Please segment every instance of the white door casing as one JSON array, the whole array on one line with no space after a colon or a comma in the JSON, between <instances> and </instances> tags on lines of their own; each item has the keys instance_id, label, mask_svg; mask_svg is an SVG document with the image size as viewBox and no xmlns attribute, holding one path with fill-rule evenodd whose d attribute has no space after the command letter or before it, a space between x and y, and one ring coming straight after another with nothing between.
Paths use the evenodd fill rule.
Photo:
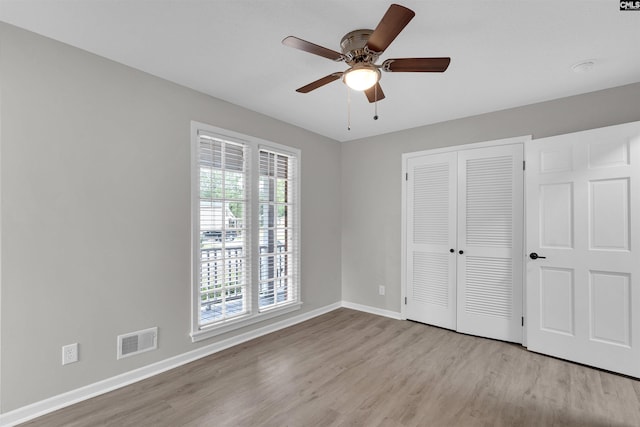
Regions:
<instances>
[{"instance_id":1,"label":"white door casing","mask_svg":"<svg viewBox=\"0 0 640 427\"><path fill-rule=\"evenodd\" d=\"M530 350L633 376L640 377L640 257L636 249L640 241L640 122L627 124L534 140L526 144L526 235L528 254L535 253L542 258L526 258L527 292L527 345Z\"/></svg>"}]
</instances>

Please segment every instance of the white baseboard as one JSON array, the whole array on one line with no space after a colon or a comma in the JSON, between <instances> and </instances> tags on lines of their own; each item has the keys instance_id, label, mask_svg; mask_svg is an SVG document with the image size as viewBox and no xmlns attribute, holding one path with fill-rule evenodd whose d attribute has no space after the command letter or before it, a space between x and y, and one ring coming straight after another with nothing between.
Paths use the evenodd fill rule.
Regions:
<instances>
[{"instance_id":1,"label":"white baseboard","mask_svg":"<svg viewBox=\"0 0 640 427\"><path fill-rule=\"evenodd\" d=\"M0 427L11 427L65 407L131 384L199 359L231 347L299 323L343 307L395 319L401 319L401 313L346 301L341 301L241 334L146 366L40 401L0 415Z\"/></svg>"},{"instance_id":2,"label":"white baseboard","mask_svg":"<svg viewBox=\"0 0 640 427\"><path fill-rule=\"evenodd\" d=\"M118 375L74 390L34 403L0 415L0 427L10 427L65 407L131 384L210 355L228 348L316 317L344 306L341 302L337 302L248 332L163 360L141 368Z\"/></svg>"},{"instance_id":3,"label":"white baseboard","mask_svg":"<svg viewBox=\"0 0 640 427\"><path fill-rule=\"evenodd\" d=\"M369 313L386 317L398 320L402 320L402 315L398 312L387 310L365 305L350 302L346 301L342 301L342 307L356 310Z\"/></svg>"}]
</instances>

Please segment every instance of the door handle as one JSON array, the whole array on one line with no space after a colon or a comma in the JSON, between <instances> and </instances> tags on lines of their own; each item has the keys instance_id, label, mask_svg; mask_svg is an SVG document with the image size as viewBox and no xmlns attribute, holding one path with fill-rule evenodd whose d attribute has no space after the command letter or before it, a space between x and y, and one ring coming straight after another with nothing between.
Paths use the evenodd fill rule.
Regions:
<instances>
[{"instance_id":1,"label":"door handle","mask_svg":"<svg viewBox=\"0 0 640 427\"><path fill-rule=\"evenodd\" d=\"M539 256L537 253L533 252L528 256L533 260L535 260L539 258L542 259L546 259L546 257L544 256Z\"/></svg>"},{"instance_id":2,"label":"door handle","mask_svg":"<svg viewBox=\"0 0 640 427\"><path fill-rule=\"evenodd\" d=\"M454 253L455 251L453 248L449 250L450 253Z\"/></svg>"},{"instance_id":3,"label":"door handle","mask_svg":"<svg viewBox=\"0 0 640 427\"><path fill-rule=\"evenodd\" d=\"M464 254L464 251L463 250L459 250L459 254L462 254L460 255Z\"/></svg>"}]
</instances>

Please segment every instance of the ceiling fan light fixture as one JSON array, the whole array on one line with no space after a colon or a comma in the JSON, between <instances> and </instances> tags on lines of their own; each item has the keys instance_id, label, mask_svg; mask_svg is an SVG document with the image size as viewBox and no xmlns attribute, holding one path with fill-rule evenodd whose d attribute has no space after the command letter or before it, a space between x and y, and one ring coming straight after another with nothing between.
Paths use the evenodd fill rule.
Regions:
<instances>
[{"instance_id":1,"label":"ceiling fan light fixture","mask_svg":"<svg viewBox=\"0 0 640 427\"><path fill-rule=\"evenodd\" d=\"M378 68L370 64L364 63L354 64L354 66L344 73L344 81L347 86L356 91L364 91L374 86L380 79L380 72Z\"/></svg>"}]
</instances>

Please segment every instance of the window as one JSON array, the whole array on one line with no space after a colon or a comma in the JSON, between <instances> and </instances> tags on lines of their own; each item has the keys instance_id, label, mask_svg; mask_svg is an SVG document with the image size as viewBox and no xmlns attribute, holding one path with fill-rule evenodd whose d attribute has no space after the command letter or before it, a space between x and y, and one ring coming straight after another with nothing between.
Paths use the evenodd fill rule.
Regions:
<instances>
[{"instance_id":1,"label":"window","mask_svg":"<svg viewBox=\"0 0 640 427\"><path fill-rule=\"evenodd\" d=\"M200 324L202 325L232 318L247 313L249 308L247 297L247 280L250 271L247 254L247 197L246 185L248 177L245 161L248 151L243 145L227 141L202 133L199 136L199 268L199 278Z\"/></svg>"},{"instance_id":2,"label":"window","mask_svg":"<svg viewBox=\"0 0 640 427\"><path fill-rule=\"evenodd\" d=\"M259 157L259 230L260 252L259 275L259 309L266 309L283 305L297 300L297 290L295 284L296 271L295 266L296 251L294 237L296 233L293 227L294 223L291 219L290 213L295 211L295 199L291 190L294 185L295 159L291 156L268 150L260 150Z\"/></svg>"},{"instance_id":3,"label":"window","mask_svg":"<svg viewBox=\"0 0 640 427\"><path fill-rule=\"evenodd\" d=\"M299 297L298 250L299 231L298 220L298 174L299 150L252 138L194 122L192 126L192 210L193 238L192 289L193 293L192 338L196 341L271 317L298 309L301 304Z\"/></svg>"}]
</instances>

